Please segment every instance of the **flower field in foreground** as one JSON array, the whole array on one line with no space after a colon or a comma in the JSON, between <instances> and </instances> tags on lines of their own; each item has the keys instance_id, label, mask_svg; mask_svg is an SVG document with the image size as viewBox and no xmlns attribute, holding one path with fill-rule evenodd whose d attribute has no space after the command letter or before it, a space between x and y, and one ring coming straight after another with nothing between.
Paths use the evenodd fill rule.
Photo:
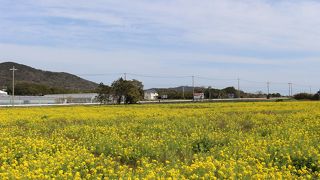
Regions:
<instances>
[{"instance_id":1,"label":"flower field in foreground","mask_svg":"<svg viewBox=\"0 0 320 180\"><path fill-rule=\"evenodd\" d=\"M0 108L0 179L53 179L150 179L236 179L278 179L282 178L291 179L320 179L320 102L260 102L258 103L231 103L151 105L116 106L92 106L21 108Z\"/></svg>"}]
</instances>

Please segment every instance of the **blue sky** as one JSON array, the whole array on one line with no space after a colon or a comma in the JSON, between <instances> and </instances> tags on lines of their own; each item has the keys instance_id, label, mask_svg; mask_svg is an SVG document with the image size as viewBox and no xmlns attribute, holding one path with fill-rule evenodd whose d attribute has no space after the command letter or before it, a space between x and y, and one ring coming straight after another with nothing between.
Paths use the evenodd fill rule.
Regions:
<instances>
[{"instance_id":1,"label":"blue sky","mask_svg":"<svg viewBox=\"0 0 320 180\"><path fill-rule=\"evenodd\" d=\"M262 82L258 83L242 81L241 88L252 92L266 90L266 82L284 82L284 84L271 84L271 92L279 91L285 94L287 90L286 82L293 82L295 91L309 91L309 85L315 92L319 87L320 47L320 1L310 0L297 1L293 0L200 0L100 0L0 0L0 61L14 61L42 69L68 72L76 74L111 74L102 76L82 76L86 78L98 82L110 83L123 72L152 75L181 76L189 76L193 75L207 77L215 79L241 79ZM146 87L163 87L181 85L191 85L191 78L150 78L128 75L128 77L142 80ZM236 86L236 81L210 80L196 79L196 85L203 86L223 87L231 85Z\"/></svg>"}]
</instances>

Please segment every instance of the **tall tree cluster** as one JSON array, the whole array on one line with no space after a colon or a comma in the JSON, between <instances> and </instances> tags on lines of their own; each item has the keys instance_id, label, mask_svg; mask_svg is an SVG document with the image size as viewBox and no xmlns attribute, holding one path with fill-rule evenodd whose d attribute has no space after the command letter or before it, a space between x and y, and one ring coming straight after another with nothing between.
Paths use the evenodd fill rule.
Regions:
<instances>
[{"instance_id":1,"label":"tall tree cluster","mask_svg":"<svg viewBox=\"0 0 320 180\"><path fill-rule=\"evenodd\" d=\"M123 102L123 103L128 104L133 104L138 102L138 101L143 99L144 92L143 89L143 83L137 80L125 80L121 78L112 83L111 86L105 85L102 83L98 86L97 91L98 94L97 99L101 104L106 104L112 101L116 101L119 104Z\"/></svg>"}]
</instances>

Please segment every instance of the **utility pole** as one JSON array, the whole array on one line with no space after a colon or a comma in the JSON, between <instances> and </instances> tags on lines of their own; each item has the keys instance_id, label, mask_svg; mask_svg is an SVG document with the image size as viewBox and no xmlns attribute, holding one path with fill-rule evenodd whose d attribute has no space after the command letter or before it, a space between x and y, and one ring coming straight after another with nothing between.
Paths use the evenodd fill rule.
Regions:
<instances>
[{"instance_id":1,"label":"utility pole","mask_svg":"<svg viewBox=\"0 0 320 180\"><path fill-rule=\"evenodd\" d=\"M194 102L194 97L195 89L194 76L192 76L192 81L193 91L192 98L193 96L193 100Z\"/></svg>"},{"instance_id":2,"label":"utility pole","mask_svg":"<svg viewBox=\"0 0 320 180\"><path fill-rule=\"evenodd\" d=\"M16 69L13 65L13 68L9 70L12 71L13 75L12 78L13 76L12 85L12 106L14 106L14 102L15 88L15 71L19 69Z\"/></svg>"},{"instance_id":3,"label":"utility pole","mask_svg":"<svg viewBox=\"0 0 320 180\"><path fill-rule=\"evenodd\" d=\"M270 93L270 82L267 82L267 94L269 97Z\"/></svg>"},{"instance_id":4,"label":"utility pole","mask_svg":"<svg viewBox=\"0 0 320 180\"><path fill-rule=\"evenodd\" d=\"M238 98L242 98L240 96L240 78L236 79L238 80Z\"/></svg>"},{"instance_id":5,"label":"utility pole","mask_svg":"<svg viewBox=\"0 0 320 180\"><path fill-rule=\"evenodd\" d=\"M288 83L289 87L289 97L293 96L292 95L292 83Z\"/></svg>"},{"instance_id":6,"label":"utility pole","mask_svg":"<svg viewBox=\"0 0 320 180\"><path fill-rule=\"evenodd\" d=\"M183 99L185 99L185 87L183 85L182 87Z\"/></svg>"},{"instance_id":7,"label":"utility pole","mask_svg":"<svg viewBox=\"0 0 320 180\"><path fill-rule=\"evenodd\" d=\"M208 87L209 91L209 101L211 98L211 87L210 86Z\"/></svg>"},{"instance_id":8,"label":"utility pole","mask_svg":"<svg viewBox=\"0 0 320 180\"><path fill-rule=\"evenodd\" d=\"M311 91L309 91L311 95L312 93L312 86L309 86L309 90Z\"/></svg>"},{"instance_id":9,"label":"utility pole","mask_svg":"<svg viewBox=\"0 0 320 180\"><path fill-rule=\"evenodd\" d=\"M124 80L127 80L127 73L124 73Z\"/></svg>"},{"instance_id":10,"label":"utility pole","mask_svg":"<svg viewBox=\"0 0 320 180\"><path fill-rule=\"evenodd\" d=\"M289 90L288 93L289 98L290 96L290 83L288 83Z\"/></svg>"}]
</instances>

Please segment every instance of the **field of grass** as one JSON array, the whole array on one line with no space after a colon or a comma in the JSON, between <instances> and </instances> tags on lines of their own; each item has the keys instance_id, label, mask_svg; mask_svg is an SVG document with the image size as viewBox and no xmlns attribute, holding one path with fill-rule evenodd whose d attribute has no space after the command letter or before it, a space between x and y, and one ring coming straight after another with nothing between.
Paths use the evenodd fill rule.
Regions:
<instances>
[{"instance_id":1,"label":"field of grass","mask_svg":"<svg viewBox=\"0 0 320 180\"><path fill-rule=\"evenodd\" d=\"M221 103L154 105L70 107L12 108L0 108L0 179L32 178L45 179L53 178L76 179L84 178L93 179L143 178L150 179L158 178L189 179L253 178L269 179L292 178L320 179L320 102L261 102L259 103Z\"/></svg>"}]
</instances>

